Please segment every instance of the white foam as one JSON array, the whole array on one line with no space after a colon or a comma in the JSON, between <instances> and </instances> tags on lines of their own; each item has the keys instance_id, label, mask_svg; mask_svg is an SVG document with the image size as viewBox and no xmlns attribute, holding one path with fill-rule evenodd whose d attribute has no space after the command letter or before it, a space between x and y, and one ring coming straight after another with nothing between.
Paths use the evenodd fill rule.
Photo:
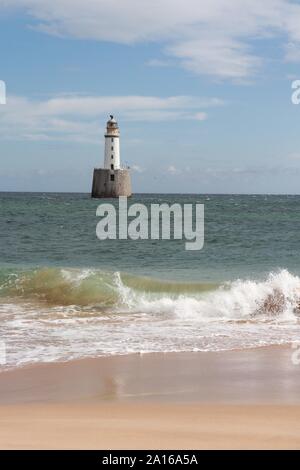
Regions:
<instances>
[{"instance_id":1,"label":"white foam","mask_svg":"<svg viewBox=\"0 0 300 470\"><path fill-rule=\"evenodd\" d=\"M223 351L233 349L288 343L299 340L300 334L299 316L300 278L283 269L282 271L270 274L264 281L240 280L225 285L212 292L181 295L147 292L132 289L125 285L119 272L114 275L112 288L117 293L118 303L105 311L96 307L62 306L51 307L28 302L8 300L0 305L1 331L1 340L5 342L9 367L32 362L50 361L118 354L184 351ZM95 272L86 270L77 274L69 273L65 274L77 286ZM265 309L266 302L272 304L271 312Z\"/></svg>"},{"instance_id":2,"label":"white foam","mask_svg":"<svg viewBox=\"0 0 300 470\"><path fill-rule=\"evenodd\" d=\"M131 289L123 285L120 275L116 276L117 285L119 289L121 302L132 311L143 311L149 313L166 313L173 314L183 319L190 319L195 321L214 320L244 320L256 317L257 321L266 319L264 315L271 312L264 310L264 303L273 299L275 305L277 300L278 306L274 305L273 319L278 317L282 321L298 321L296 313L300 302L300 278L291 274L287 270L283 270L275 274L271 273L266 281L239 280L221 287L212 293L206 293L193 296L181 295L174 297L164 295L159 297L152 294L138 294Z\"/></svg>"}]
</instances>

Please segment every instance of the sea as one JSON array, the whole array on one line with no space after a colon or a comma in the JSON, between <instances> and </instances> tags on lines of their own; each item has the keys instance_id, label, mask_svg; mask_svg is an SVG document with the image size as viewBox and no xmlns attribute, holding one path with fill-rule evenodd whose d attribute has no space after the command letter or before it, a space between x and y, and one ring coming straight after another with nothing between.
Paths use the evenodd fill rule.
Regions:
<instances>
[{"instance_id":1,"label":"sea","mask_svg":"<svg viewBox=\"0 0 300 470\"><path fill-rule=\"evenodd\" d=\"M99 240L96 235L96 227L99 219L95 213L99 204L110 203L118 209L118 200L94 200L87 194L47 193L0 193L0 360L2 368L22 367L29 364L71 360L80 358L132 354L238 350L273 345L291 344L300 340L300 196L251 195L155 194L135 194L128 202L128 206L139 202L149 208L151 204L205 204L205 242L201 251L186 251L184 240Z\"/></svg>"}]
</instances>

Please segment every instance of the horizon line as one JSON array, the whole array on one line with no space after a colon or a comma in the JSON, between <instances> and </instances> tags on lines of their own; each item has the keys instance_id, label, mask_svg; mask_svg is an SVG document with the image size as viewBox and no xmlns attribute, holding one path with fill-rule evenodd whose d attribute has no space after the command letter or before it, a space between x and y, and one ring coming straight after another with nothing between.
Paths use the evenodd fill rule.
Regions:
<instances>
[{"instance_id":1,"label":"horizon line","mask_svg":"<svg viewBox=\"0 0 300 470\"><path fill-rule=\"evenodd\" d=\"M235 192L231 193L222 193L206 192L200 193L190 192L192 193L184 192L180 193L170 192L137 192L133 193L131 197L137 195L178 195L217 196L300 196L300 193L277 193L273 192L267 193L239 193ZM91 195L91 193L89 192L61 191L20 191L8 190L4 191L0 190L0 194L66 194ZM95 199L119 199L117 198L92 198Z\"/></svg>"}]
</instances>

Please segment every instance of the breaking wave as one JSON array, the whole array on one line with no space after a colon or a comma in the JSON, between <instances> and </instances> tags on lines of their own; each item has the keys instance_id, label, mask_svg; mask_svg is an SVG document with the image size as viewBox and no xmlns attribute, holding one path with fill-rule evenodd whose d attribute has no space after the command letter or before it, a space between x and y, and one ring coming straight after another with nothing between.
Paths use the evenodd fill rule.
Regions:
<instances>
[{"instance_id":1,"label":"breaking wave","mask_svg":"<svg viewBox=\"0 0 300 470\"><path fill-rule=\"evenodd\" d=\"M281 316L287 320L297 319L300 311L300 278L284 270L277 273L271 273L264 281L246 280L238 280L221 285L204 283L193 283L165 281L119 273L108 273L97 270L85 269L63 269L49 268L8 274L0 283L0 295L15 299L30 301L53 306L66 306L88 307L92 309L108 309L118 312L142 312L152 314L166 313L185 318L192 318L196 320L222 319L233 320L255 319L263 316L271 318Z\"/></svg>"},{"instance_id":2,"label":"breaking wave","mask_svg":"<svg viewBox=\"0 0 300 470\"><path fill-rule=\"evenodd\" d=\"M272 345L286 344L300 339L300 278L285 270L269 274L265 280L238 280L221 285L164 281L118 273L110 273L89 269L64 269L49 268L10 273L0 272L0 313L1 339L5 339L9 368L28 363L67 360L76 358L137 353L186 351L222 351Z\"/></svg>"}]
</instances>

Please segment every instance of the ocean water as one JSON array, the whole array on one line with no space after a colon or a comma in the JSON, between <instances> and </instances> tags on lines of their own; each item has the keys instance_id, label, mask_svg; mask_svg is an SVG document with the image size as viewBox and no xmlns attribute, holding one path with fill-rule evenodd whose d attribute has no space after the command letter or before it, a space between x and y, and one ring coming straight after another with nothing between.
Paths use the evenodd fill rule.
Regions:
<instances>
[{"instance_id":1,"label":"ocean water","mask_svg":"<svg viewBox=\"0 0 300 470\"><path fill-rule=\"evenodd\" d=\"M5 346L7 363L1 367L15 367L30 363L69 360L75 358L120 354L183 351L220 351L289 343L300 339L300 196L174 195L135 195L128 203L140 202L149 205L153 203L205 203L205 243L202 251L186 251L182 240L145 240L141 241L123 240L99 241L96 236L96 208L102 201L91 200L87 194L42 194L0 193L0 341Z\"/></svg>"}]
</instances>

